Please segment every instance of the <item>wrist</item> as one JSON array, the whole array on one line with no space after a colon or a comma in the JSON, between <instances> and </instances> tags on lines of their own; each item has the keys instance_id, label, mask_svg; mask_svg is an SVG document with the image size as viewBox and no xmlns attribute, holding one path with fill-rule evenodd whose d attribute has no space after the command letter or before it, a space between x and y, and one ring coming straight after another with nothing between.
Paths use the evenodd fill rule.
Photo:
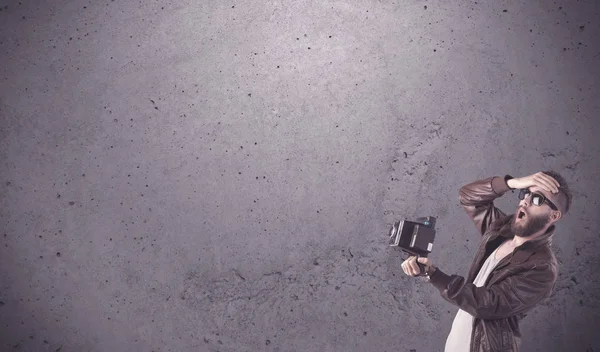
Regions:
<instances>
[{"instance_id":1,"label":"wrist","mask_svg":"<svg viewBox=\"0 0 600 352\"><path fill-rule=\"evenodd\" d=\"M515 189L516 188L514 184L514 179L511 178L506 181L507 186L511 189Z\"/></svg>"},{"instance_id":2,"label":"wrist","mask_svg":"<svg viewBox=\"0 0 600 352\"><path fill-rule=\"evenodd\" d=\"M427 265L425 269L425 277L426 275L429 279L437 269L434 265Z\"/></svg>"}]
</instances>

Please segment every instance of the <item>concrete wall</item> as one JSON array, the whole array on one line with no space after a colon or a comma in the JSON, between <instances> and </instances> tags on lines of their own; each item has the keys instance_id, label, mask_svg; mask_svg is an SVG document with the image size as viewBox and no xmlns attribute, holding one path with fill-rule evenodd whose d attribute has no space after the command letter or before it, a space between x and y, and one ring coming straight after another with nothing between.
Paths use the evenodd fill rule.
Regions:
<instances>
[{"instance_id":1,"label":"concrete wall","mask_svg":"<svg viewBox=\"0 0 600 352\"><path fill-rule=\"evenodd\" d=\"M430 215L437 217L437 238L431 260L447 273L466 275L480 238L458 201L458 188L477 179L508 174L520 177L550 168L566 177L574 195L571 213L558 222L553 246L560 261L560 275L554 294L522 321L523 351L600 351L595 321L599 321L598 260L599 50L599 7L595 1L562 2L330 1L102 1L22 2L0 0L0 198L0 351L442 351L458 307L443 300L433 285L402 273L403 254L388 248L388 231L393 221ZM509 192L495 204L510 214L518 204L517 194Z\"/></svg>"}]
</instances>

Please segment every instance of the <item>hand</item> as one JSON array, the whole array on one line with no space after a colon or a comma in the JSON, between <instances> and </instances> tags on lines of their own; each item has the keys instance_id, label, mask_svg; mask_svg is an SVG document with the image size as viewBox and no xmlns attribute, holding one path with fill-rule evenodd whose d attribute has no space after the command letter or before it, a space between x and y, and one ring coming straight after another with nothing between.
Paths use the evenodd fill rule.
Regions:
<instances>
[{"instance_id":1,"label":"hand","mask_svg":"<svg viewBox=\"0 0 600 352\"><path fill-rule=\"evenodd\" d=\"M543 190L549 192L556 194L560 185L554 178L539 171L538 173L527 176L520 178L514 178L509 180L512 188L521 189L525 189L532 186L537 186Z\"/></svg>"},{"instance_id":2,"label":"hand","mask_svg":"<svg viewBox=\"0 0 600 352\"><path fill-rule=\"evenodd\" d=\"M409 276L417 276L421 273L417 263L417 256L411 256L403 262L401 266L404 272ZM418 262L425 265L427 270L428 267L433 265L429 258L419 257Z\"/></svg>"}]
</instances>

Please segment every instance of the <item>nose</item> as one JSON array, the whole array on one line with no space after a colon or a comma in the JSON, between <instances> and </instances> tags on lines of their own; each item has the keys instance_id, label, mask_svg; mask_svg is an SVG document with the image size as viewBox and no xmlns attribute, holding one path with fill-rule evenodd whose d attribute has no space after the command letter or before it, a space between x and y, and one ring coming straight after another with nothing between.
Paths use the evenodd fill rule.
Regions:
<instances>
[{"instance_id":1,"label":"nose","mask_svg":"<svg viewBox=\"0 0 600 352\"><path fill-rule=\"evenodd\" d=\"M525 196L521 202L522 207L527 208L529 205L528 201L529 203L531 193L530 193L526 195Z\"/></svg>"}]
</instances>

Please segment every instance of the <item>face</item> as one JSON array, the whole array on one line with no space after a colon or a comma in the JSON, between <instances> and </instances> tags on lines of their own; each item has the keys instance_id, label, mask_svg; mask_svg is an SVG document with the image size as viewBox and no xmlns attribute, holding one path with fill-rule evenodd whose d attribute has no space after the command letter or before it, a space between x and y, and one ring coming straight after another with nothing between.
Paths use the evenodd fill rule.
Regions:
<instances>
[{"instance_id":1,"label":"face","mask_svg":"<svg viewBox=\"0 0 600 352\"><path fill-rule=\"evenodd\" d=\"M542 206L538 206L531 203L531 194L528 194L522 201L521 199L511 222L511 230L517 236L526 238L537 234L542 233L558 219L554 220L551 214L556 212L545 202ZM554 197L547 193L551 192L542 191L537 185L529 188L530 192L537 192L542 194L555 204L556 204ZM517 214L522 210L526 213L526 217L519 219Z\"/></svg>"}]
</instances>

